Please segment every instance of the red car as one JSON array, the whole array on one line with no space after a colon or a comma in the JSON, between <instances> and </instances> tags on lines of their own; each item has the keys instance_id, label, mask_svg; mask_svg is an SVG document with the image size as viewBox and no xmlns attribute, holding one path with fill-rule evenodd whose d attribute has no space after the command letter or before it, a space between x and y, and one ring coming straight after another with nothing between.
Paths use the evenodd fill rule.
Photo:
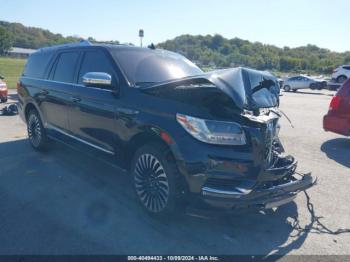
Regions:
<instances>
[{"instance_id":1,"label":"red car","mask_svg":"<svg viewBox=\"0 0 350 262\"><path fill-rule=\"evenodd\" d=\"M1 81L5 78L1 76L0 77L0 101L3 102L7 102L8 96L8 89L6 83L3 81Z\"/></svg>"},{"instance_id":2,"label":"red car","mask_svg":"<svg viewBox=\"0 0 350 262\"><path fill-rule=\"evenodd\" d=\"M324 116L323 122L323 126L325 131L329 131L343 135L350 136L350 79L346 81L333 98L330 104L328 114Z\"/></svg>"}]
</instances>

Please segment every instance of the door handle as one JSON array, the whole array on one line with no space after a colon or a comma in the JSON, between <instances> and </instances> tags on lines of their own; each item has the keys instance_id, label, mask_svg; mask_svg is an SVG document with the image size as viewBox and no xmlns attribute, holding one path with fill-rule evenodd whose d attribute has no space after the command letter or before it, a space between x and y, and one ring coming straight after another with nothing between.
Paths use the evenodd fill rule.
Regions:
<instances>
[{"instance_id":1,"label":"door handle","mask_svg":"<svg viewBox=\"0 0 350 262\"><path fill-rule=\"evenodd\" d=\"M76 103L81 101L81 98L79 97L71 97L71 101L75 103Z\"/></svg>"}]
</instances>

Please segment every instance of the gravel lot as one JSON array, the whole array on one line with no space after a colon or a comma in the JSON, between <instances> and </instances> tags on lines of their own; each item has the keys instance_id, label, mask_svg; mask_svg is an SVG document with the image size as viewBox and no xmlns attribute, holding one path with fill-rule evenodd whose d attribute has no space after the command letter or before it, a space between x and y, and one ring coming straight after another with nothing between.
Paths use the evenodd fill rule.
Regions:
<instances>
[{"instance_id":1,"label":"gravel lot","mask_svg":"<svg viewBox=\"0 0 350 262\"><path fill-rule=\"evenodd\" d=\"M0 254L209 254L350 254L350 234L335 235L317 232L307 232L294 229L291 224L296 218L302 227L312 227L310 214L307 209L305 196L300 193L295 202L282 207L275 212L260 213L256 212L248 212L229 214L223 212L211 213L191 209L169 221L161 221L150 218L143 212L134 199L128 177L118 168L85 154L57 144L46 154L34 152L27 141L25 126L17 116L11 117L0 116ZM297 157L301 171L312 171L318 178L318 185L311 189L309 193L317 215L324 217L320 220L331 229L350 228L350 210L349 206L350 192L350 139L333 134L324 132L322 128L322 117L327 111L333 92L327 91L301 91L297 93L283 93L281 100L281 107L295 125L294 130L284 118L282 122L281 137L287 152Z\"/></svg>"}]
</instances>

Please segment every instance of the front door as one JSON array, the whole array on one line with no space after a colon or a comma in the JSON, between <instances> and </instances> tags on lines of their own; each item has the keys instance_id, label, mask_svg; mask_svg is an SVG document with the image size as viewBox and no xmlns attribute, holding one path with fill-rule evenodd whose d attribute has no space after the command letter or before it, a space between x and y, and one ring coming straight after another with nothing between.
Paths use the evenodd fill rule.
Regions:
<instances>
[{"instance_id":1,"label":"front door","mask_svg":"<svg viewBox=\"0 0 350 262\"><path fill-rule=\"evenodd\" d=\"M83 85L82 77L88 72L102 72L110 74L112 77L112 85L116 85L117 77L115 73L111 62L106 54L101 50L86 51L83 56L78 75L78 83L74 91L73 98L73 102L68 116L69 126L71 133L90 145L111 154L116 151L115 147L117 138L116 135L116 116L115 109L119 101L118 97L111 87L91 86L88 87Z\"/></svg>"}]
</instances>

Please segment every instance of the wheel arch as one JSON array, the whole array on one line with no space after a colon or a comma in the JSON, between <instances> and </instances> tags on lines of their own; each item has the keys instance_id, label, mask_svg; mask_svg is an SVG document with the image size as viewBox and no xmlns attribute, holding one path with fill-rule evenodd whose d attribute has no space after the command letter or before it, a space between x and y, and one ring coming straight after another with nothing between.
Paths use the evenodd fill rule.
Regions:
<instances>
[{"instance_id":1,"label":"wheel arch","mask_svg":"<svg viewBox=\"0 0 350 262\"><path fill-rule=\"evenodd\" d=\"M339 74L341 75L337 76L336 80L337 78L337 80L342 77L345 77L346 79L350 78L348 76L344 74Z\"/></svg>"},{"instance_id":2,"label":"wheel arch","mask_svg":"<svg viewBox=\"0 0 350 262\"><path fill-rule=\"evenodd\" d=\"M28 119L28 115L31 110L35 110L37 111L42 122L45 128L45 122L42 113L39 109L37 105L34 102L30 101L28 102L27 102L24 108L23 113L24 111L24 115L26 122Z\"/></svg>"},{"instance_id":3,"label":"wheel arch","mask_svg":"<svg viewBox=\"0 0 350 262\"><path fill-rule=\"evenodd\" d=\"M174 141L167 132L159 129L149 128L143 132L139 133L132 137L126 145L125 168L129 171L132 159L137 150L143 146L147 144L155 143L156 144L160 144L164 146L169 149L168 153L170 158L171 156L174 160L178 159L178 153L175 148L176 146Z\"/></svg>"}]
</instances>

